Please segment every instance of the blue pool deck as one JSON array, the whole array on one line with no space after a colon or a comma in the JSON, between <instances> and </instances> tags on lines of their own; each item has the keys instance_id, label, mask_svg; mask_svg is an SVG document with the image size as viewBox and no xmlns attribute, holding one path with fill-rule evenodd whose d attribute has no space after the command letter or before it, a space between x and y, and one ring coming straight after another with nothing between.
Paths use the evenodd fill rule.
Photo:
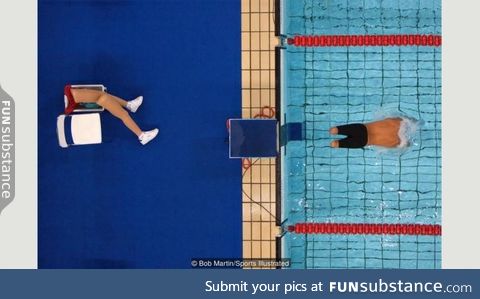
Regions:
<instances>
[{"instance_id":1,"label":"blue pool deck","mask_svg":"<svg viewBox=\"0 0 480 299\"><path fill-rule=\"evenodd\" d=\"M60 1L40 0L38 4L38 128L38 201L38 268L191 268L191 257L240 258L242 254L242 218L240 161L228 159L225 119L241 115L240 98L241 65L239 1L211 1L193 0L171 1L98 1ZM117 119L106 111L102 113L102 130L111 140L100 145L79 146L63 149L58 146L55 127L57 117L63 110L63 88L66 83L78 84L101 83L113 94L129 100L143 94L143 105L132 117L145 129L160 128L160 134L148 145L142 146L131 132Z\"/></svg>"},{"instance_id":2,"label":"blue pool deck","mask_svg":"<svg viewBox=\"0 0 480 299\"><path fill-rule=\"evenodd\" d=\"M296 47L288 45L282 51L282 123L300 122L304 124L305 140L289 142L283 149L283 218L287 225L302 222L364 223L398 223L441 224L441 47ZM282 34L290 37L295 35L414 34L441 34L441 1L420 1L372 0L358 1L336 0L283 0L282 5ZM441 268L441 236L297 235L287 233L283 238L283 256L291 258L293 268ZM333 140L328 131L331 126L359 122L364 123L399 113L420 120L423 124L415 136L413 144L405 152L380 150L375 148L357 149L333 149L328 145Z\"/></svg>"}]
</instances>

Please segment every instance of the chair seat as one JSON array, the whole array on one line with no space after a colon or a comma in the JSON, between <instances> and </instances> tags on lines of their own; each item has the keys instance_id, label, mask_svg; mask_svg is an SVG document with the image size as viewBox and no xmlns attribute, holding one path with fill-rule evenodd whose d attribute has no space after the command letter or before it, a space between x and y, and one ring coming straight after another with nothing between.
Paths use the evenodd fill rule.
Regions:
<instances>
[{"instance_id":1,"label":"chair seat","mask_svg":"<svg viewBox=\"0 0 480 299\"><path fill-rule=\"evenodd\" d=\"M100 114L98 113L84 113L86 114L64 115L60 115L57 119L57 132L59 145L64 148L65 148L71 145L78 145L97 144L102 143L102 134Z\"/></svg>"}]
</instances>

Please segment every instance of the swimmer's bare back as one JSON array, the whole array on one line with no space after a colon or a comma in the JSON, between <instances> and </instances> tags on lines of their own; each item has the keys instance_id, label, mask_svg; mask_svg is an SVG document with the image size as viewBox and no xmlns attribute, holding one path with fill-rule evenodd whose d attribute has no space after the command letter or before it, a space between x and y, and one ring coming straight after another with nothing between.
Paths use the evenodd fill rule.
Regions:
<instances>
[{"instance_id":1,"label":"swimmer's bare back","mask_svg":"<svg viewBox=\"0 0 480 299\"><path fill-rule=\"evenodd\" d=\"M368 141L367 145L372 145L393 148L398 146L401 141L398 134L401 125L402 119L400 118L388 118L386 119L365 124L367 128L368 136Z\"/></svg>"}]
</instances>

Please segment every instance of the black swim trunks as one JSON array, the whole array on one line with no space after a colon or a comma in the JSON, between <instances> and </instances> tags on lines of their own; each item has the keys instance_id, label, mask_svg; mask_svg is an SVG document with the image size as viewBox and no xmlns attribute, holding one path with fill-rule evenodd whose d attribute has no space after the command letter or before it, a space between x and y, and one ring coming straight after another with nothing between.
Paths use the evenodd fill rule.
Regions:
<instances>
[{"instance_id":1,"label":"black swim trunks","mask_svg":"<svg viewBox=\"0 0 480 299\"><path fill-rule=\"evenodd\" d=\"M367 128L364 124L356 123L357 124L352 124L337 126L338 134L347 136L346 138L339 140L339 148L361 148L367 145L368 141L368 135Z\"/></svg>"}]
</instances>

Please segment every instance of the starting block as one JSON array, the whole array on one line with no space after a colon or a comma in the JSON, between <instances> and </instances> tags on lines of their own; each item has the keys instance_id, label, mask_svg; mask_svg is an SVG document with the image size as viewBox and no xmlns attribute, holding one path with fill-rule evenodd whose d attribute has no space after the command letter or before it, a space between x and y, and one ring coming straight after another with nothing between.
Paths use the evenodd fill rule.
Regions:
<instances>
[{"instance_id":1,"label":"starting block","mask_svg":"<svg viewBox=\"0 0 480 299\"><path fill-rule=\"evenodd\" d=\"M229 158L261 158L276 157L279 151L278 136L278 121L274 119L229 119Z\"/></svg>"}]
</instances>

